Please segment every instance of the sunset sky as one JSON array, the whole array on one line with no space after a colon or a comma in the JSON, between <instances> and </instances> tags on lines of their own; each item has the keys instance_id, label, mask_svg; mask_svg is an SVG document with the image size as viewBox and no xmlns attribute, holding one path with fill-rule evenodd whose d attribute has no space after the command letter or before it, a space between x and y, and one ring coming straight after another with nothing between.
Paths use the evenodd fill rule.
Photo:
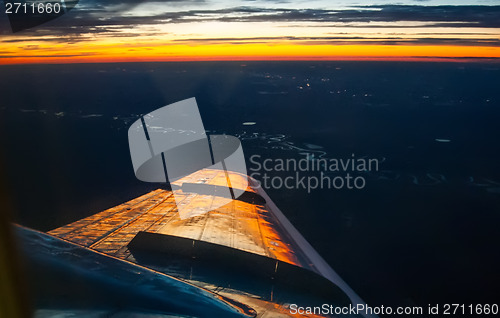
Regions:
<instances>
[{"instance_id":1,"label":"sunset sky","mask_svg":"<svg viewBox=\"0 0 500 318\"><path fill-rule=\"evenodd\" d=\"M326 0L291 1L247 0L227 1L221 0L163 1L109 0L81 0L70 12L43 25L12 34L4 9L0 14L0 64L137 61L220 60L433 60L453 60L457 58L500 58L500 0L459 1L439 0L417 0L404 2L353 0L330 1Z\"/></svg>"}]
</instances>

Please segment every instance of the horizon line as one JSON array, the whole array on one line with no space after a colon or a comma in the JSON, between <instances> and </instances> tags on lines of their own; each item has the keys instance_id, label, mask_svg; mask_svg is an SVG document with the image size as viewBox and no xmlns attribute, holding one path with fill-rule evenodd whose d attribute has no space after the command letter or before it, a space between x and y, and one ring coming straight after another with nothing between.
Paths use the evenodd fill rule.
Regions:
<instances>
[{"instance_id":1,"label":"horizon line","mask_svg":"<svg viewBox=\"0 0 500 318\"><path fill-rule=\"evenodd\" d=\"M293 57L278 57L274 58L264 57L236 57L232 58L224 57L219 57L207 58L206 56L198 58L183 58L183 57L171 59L151 58L127 58L123 59L109 58L98 58L94 59L73 57L66 59L65 58L49 57L43 60L26 57L0 59L0 66L13 65L49 65L72 64L101 64L124 63L149 63L206 62L309 62L342 62L346 61L359 62L410 62L414 63L423 62L471 63L500 63L500 57L494 57L418 57L362 57L358 56L352 57Z\"/></svg>"}]
</instances>

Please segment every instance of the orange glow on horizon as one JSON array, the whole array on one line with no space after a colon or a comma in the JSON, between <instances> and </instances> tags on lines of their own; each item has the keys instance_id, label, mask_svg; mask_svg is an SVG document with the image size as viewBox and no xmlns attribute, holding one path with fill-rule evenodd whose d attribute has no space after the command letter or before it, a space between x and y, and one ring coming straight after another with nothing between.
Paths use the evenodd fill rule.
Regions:
<instances>
[{"instance_id":1,"label":"orange glow on horizon","mask_svg":"<svg viewBox=\"0 0 500 318\"><path fill-rule=\"evenodd\" d=\"M26 54L31 52L19 50L9 54L16 57L7 57L0 59L0 65L13 64L45 64L78 63L140 62L199 61L224 61L301 60L350 60L417 61L462 61L478 59L489 59L494 60L500 58L500 47L469 46L419 45L365 45L361 44L351 45L310 45L283 43L261 44L217 44L189 45L183 44L161 45L150 43L134 46L121 43L109 43L105 40L97 43L82 45L41 46L38 50L34 51L32 57Z\"/></svg>"}]
</instances>

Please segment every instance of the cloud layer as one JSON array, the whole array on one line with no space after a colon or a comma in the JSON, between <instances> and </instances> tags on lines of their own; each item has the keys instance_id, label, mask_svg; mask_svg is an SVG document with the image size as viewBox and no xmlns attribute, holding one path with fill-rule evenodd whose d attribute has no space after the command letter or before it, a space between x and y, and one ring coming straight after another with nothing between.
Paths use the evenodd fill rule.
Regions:
<instances>
[{"instance_id":1,"label":"cloud layer","mask_svg":"<svg viewBox=\"0 0 500 318\"><path fill-rule=\"evenodd\" d=\"M449 6L403 5L371 5L340 8L289 8L285 2L273 2L276 7L262 6L260 2L246 2L253 5L219 8L201 0L184 1L176 0L164 1L100 0L96 1L82 1L68 14L47 24L12 35L5 22L0 20L0 32L4 35L0 41L1 50L25 56L26 51L34 50L32 45L65 44L69 45L107 41L121 42L128 39L131 43L156 46L160 43L176 45L228 45L278 43L285 43L301 45L375 45L396 46L407 45L500 47L500 6L467 5ZM231 33L231 28L236 25L240 28ZM9 50L13 45L17 46L16 50ZM249 34L248 28L254 33ZM43 54L51 55L50 51Z\"/></svg>"}]
</instances>

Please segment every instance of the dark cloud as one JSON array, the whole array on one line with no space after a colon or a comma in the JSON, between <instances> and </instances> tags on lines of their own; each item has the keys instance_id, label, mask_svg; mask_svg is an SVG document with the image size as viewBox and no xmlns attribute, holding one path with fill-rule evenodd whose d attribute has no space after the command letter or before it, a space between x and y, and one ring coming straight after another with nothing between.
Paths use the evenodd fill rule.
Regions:
<instances>
[{"instance_id":1,"label":"dark cloud","mask_svg":"<svg viewBox=\"0 0 500 318\"><path fill-rule=\"evenodd\" d=\"M258 22L270 21L277 22L321 22L354 23L379 22L401 22L405 21L426 22L441 26L449 22L453 23L457 26L468 27L472 26L479 27L490 27L495 28L500 27L500 6L420 6L399 5L365 6L343 10L303 9L277 9L237 8L207 12L203 11L189 11L183 19L206 14L209 19L212 14L214 20L225 21ZM245 16L244 13L254 13ZM232 17L230 13L235 13ZM222 15L217 18L217 14Z\"/></svg>"},{"instance_id":2,"label":"dark cloud","mask_svg":"<svg viewBox=\"0 0 500 318\"><path fill-rule=\"evenodd\" d=\"M407 58L424 59L432 59L445 60L466 61L470 61L491 62L499 62L500 58L496 57L477 57L473 56L465 57L452 57L432 56L410 56Z\"/></svg>"},{"instance_id":3,"label":"dark cloud","mask_svg":"<svg viewBox=\"0 0 500 318\"><path fill-rule=\"evenodd\" d=\"M224 38L182 39L176 40L173 42L192 43L223 44L266 43L273 41L279 42L288 41L299 42L306 45L316 45L320 44L331 45L349 45L358 44L389 45L411 44L416 45L429 45L444 44L470 46L491 46L500 47L500 39L496 38L475 39L453 38L442 38L422 37L416 38L394 37L376 37L348 36L324 36L320 37L259 37L237 38Z\"/></svg>"},{"instance_id":4,"label":"dark cloud","mask_svg":"<svg viewBox=\"0 0 500 318\"><path fill-rule=\"evenodd\" d=\"M57 41L61 42L93 40L93 36L101 35L120 36L136 36L129 29L141 25L148 25L211 21L234 22L315 22L315 26L357 26L381 28L380 25L371 26L364 24L369 22L394 23L409 21L417 23L414 27L477 27L500 28L500 6L431 6L409 5L379 5L363 6L342 10L310 9L273 9L247 6L213 10L188 10L173 12L160 12L154 15L123 15L130 7L146 1L126 0L109 0L89 1L81 0L79 4L70 12L64 16L40 27L21 32L17 39L7 41L22 41L46 36L48 41ZM492 41L476 40L479 46L498 42ZM168 5L182 2L179 0L155 1L164 2ZM391 24L386 27L408 27L408 25ZM151 32L139 36L151 35L155 36L162 34ZM443 43L446 39L435 39ZM460 39L448 39L456 42Z\"/></svg>"},{"instance_id":5,"label":"dark cloud","mask_svg":"<svg viewBox=\"0 0 500 318\"><path fill-rule=\"evenodd\" d=\"M54 58L69 57L73 57L90 56L95 54L93 53L84 53L80 54L71 54L51 55L4 55L0 55L0 58Z\"/></svg>"},{"instance_id":6,"label":"dark cloud","mask_svg":"<svg viewBox=\"0 0 500 318\"><path fill-rule=\"evenodd\" d=\"M359 15L352 11L346 14L355 21L362 19L373 21L391 22L392 21L398 22L403 21L436 22L454 22L464 27L483 27L496 28L500 27L500 6L482 6L478 5L466 6L413 6L391 5L386 5L382 6L369 6L361 8L378 9L381 11L364 12L364 17Z\"/></svg>"}]
</instances>

